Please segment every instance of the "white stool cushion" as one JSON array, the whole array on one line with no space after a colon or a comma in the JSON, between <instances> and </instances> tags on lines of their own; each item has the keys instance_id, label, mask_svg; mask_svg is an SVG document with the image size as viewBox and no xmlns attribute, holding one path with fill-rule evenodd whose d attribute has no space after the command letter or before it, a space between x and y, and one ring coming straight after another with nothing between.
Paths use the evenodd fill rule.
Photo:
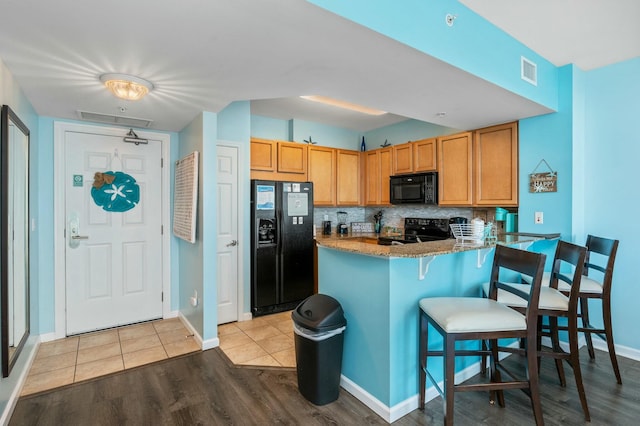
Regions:
<instances>
[{"instance_id":1,"label":"white stool cushion","mask_svg":"<svg viewBox=\"0 0 640 426\"><path fill-rule=\"evenodd\" d=\"M463 297L436 297L420 299L419 307L426 313L448 333L457 333L491 331L526 330L527 326L525 316L508 307L493 300L483 298Z\"/></svg>"},{"instance_id":2,"label":"white stool cushion","mask_svg":"<svg viewBox=\"0 0 640 426\"><path fill-rule=\"evenodd\" d=\"M553 289L547 286L548 287L541 287L541 290L539 302L539 309L564 311L568 311L569 298L556 289ZM527 301L519 297L514 294L498 288L498 294L497 301L506 305L515 307L526 308L527 306ZM530 284L506 283L510 286L518 289L528 294L531 288ZM483 290L485 295L489 295L489 283L483 283Z\"/></svg>"},{"instance_id":3,"label":"white stool cushion","mask_svg":"<svg viewBox=\"0 0 640 426\"><path fill-rule=\"evenodd\" d=\"M585 276L581 276L580 288L580 292L587 293L602 294L603 290L603 287L601 283L597 281ZM559 280L558 283L558 290L563 291L570 292L570 285L563 281ZM551 272L544 272L542 279L542 286L549 286L550 282ZM526 282L531 283L532 277L522 274L522 279Z\"/></svg>"}]
</instances>

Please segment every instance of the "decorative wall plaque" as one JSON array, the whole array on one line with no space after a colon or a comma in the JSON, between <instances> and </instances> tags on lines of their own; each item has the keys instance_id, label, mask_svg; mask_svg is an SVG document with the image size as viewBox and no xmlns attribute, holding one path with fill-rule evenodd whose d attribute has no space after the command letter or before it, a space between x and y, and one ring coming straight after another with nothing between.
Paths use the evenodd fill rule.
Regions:
<instances>
[{"instance_id":1,"label":"decorative wall plaque","mask_svg":"<svg viewBox=\"0 0 640 426\"><path fill-rule=\"evenodd\" d=\"M537 193L550 192L557 192L557 172L552 169L546 161L543 158L529 176L529 192ZM542 173L537 173L538 169L543 162L550 171Z\"/></svg>"}]
</instances>

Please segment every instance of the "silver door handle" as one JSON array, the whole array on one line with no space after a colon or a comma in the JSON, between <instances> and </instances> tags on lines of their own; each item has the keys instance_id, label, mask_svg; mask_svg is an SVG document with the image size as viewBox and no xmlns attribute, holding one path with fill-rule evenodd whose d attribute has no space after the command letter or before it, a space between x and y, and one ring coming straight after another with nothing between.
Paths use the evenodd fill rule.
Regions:
<instances>
[{"instance_id":1,"label":"silver door handle","mask_svg":"<svg viewBox=\"0 0 640 426\"><path fill-rule=\"evenodd\" d=\"M71 238L73 240L85 240L89 239L89 236L72 235Z\"/></svg>"},{"instance_id":2,"label":"silver door handle","mask_svg":"<svg viewBox=\"0 0 640 426\"><path fill-rule=\"evenodd\" d=\"M237 240L233 240L229 243L225 245L228 247L236 246L237 244Z\"/></svg>"}]
</instances>

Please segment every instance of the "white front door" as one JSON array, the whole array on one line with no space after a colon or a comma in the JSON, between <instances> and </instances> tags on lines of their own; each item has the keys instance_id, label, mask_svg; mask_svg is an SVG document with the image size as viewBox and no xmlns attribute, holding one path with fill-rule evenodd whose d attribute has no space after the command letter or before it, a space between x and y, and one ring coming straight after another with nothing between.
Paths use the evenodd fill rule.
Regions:
<instances>
[{"instance_id":1,"label":"white front door","mask_svg":"<svg viewBox=\"0 0 640 426\"><path fill-rule=\"evenodd\" d=\"M238 320L238 188L238 148L231 146L217 146L217 153L217 210L217 247L218 325Z\"/></svg>"},{"instance_id":2,"label":"white front door","mask_svg":"<svg viewBox=\"0 0 640 426\"><path fill-rule=\"evenodd\" d=\"M66 132L64 140L66 156L64 178L65 204L66 334L69 335L163 317L162 294L162 172L161 168L162 146L160 141L149 140L148 144L124 143L122 136L82 132ZM96 172L105 173L106 182L96 189L93 184ZM140 193L137 201L135 184ZM117 178L109 184L110 176Z\"/></svg>"}]
</instances>

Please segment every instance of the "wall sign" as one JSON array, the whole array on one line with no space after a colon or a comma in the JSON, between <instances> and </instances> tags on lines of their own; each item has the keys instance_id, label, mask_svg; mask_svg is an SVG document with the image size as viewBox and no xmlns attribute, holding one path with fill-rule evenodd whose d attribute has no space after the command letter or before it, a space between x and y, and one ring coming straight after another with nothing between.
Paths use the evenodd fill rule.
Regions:
<instances>
[{"instance_id":1,"label":"wall sign","mask_svg":"<svg viewBox=\"0 0 640 426\"><path fill-rule=\"evenodd\" d=\"M529 192L535 193L552 192L557 192L557 172L552 169L546 161L543 158L529 176ZM543 162L550 172L536 173L538 169Z\"/></svg>"}]
</instances>

